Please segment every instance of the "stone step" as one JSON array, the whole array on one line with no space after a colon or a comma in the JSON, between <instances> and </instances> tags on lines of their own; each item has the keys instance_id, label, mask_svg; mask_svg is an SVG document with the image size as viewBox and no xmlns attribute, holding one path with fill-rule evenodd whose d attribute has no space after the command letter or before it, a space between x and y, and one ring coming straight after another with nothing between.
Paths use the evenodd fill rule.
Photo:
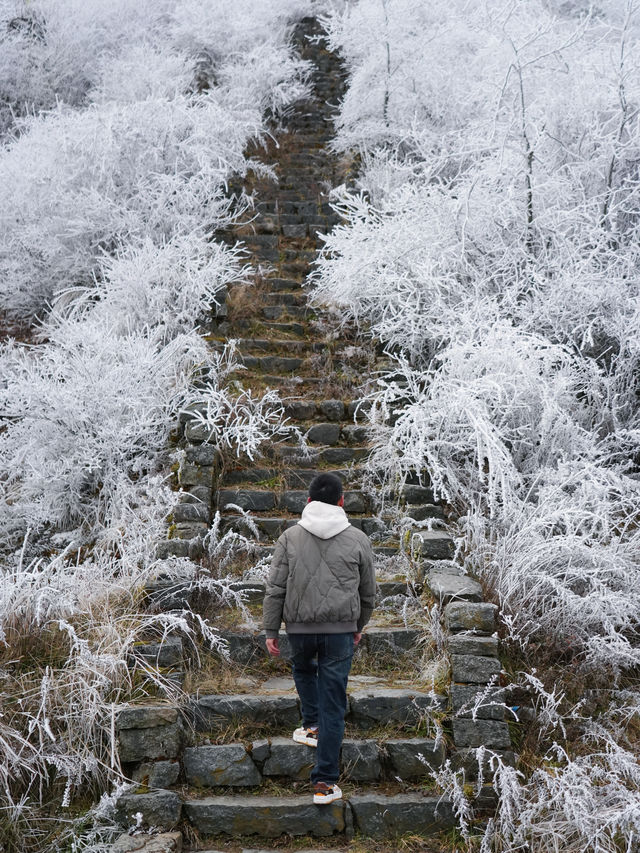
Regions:
<instances>
[{"instance_id":1,"label":"stone step","mask_svg":"<svg viewBox=\"0 0 640 853\"><path fill-rule=\"evenodd\" d=\"M218 509L224 510L230 505L238 506L245 510L263 512L278 509L293 513L301 513L308 500L308 490L288 490L281 493L269 490L245 489L220 489L215 497ZM363 513L370 510L370 502L361 491L346 491L344 495L345 501L345 511L349 513Z\"/></svg>"},{"instance_id":2,"label":"stone step","mask_svg":"<svg viewBox=\"0 0 640 853\"><path fill-rule=\"evenodd\" d=\"M393 796L363 793L346 800L334 802L320 808L312 803L310 796L278 797L237 795L185 800L183 807L184 816L201 837L227 835L233 837L254 835L267 838L275 838L283 835L325 837L341 834L351 837L354 831L371 838L397 838L408 833L422 835L433 834L454 827L455 819L452 804L447 798L419 793L397 794ZM134 815L133 809L138 808L144 815L144 809L134 795L129 795L129 812Z\"/></svg>"},{"instance_id":3,"label":"stone step","mask_svg":"<svg viewBox=\"0 0 640 853\"><path fill-rule=\"evenodd\" d=\"M264 328L275 334L287 334L302 337L309 333L308 327L300 323L290 322L267 322L263 324Z\"/></svg>"},{"instance_id":4,"label":"stone step","mask_svg":"<svg viewBox=\"0 0 640 853\"><path fill-rule=\"evenodd\" d=\"M308 356L314 353L321 353L327 350L326 344L320 341L259 338L238 338L236 342L238 353L243 357L250 354L274 354L278 357L284 353L304 356ZM214 349L223 349L227 342L226 340L211 342Z\"/></svg>"},{"instance_id":5,"label":"stone step","mask_svg":"<svg viewBox=\"0 0 640 853\"><path fill-rule=\"evenodd\" d=\"M276 692L269 694L213 694L194 697L185 709L187 720L200 733L213 733L228 729L230 722L235 725L260 724L284 730L297 727L300 723L299 699L294 692ZM406 688L387 688L376 685L369 688L358 689L348 693L346 722L365 731L389 725L396 731L427 726L432 715L439 715L446 710L448 702L447 697Z\"/></svg>"},{"instance_id":6,"label":"stone step","mask_svg":"<svg viewBox=\"0 0 640 853\"><path fill-rule=\"evenodd\" d=\"M288 305L269 305L262 308L262 316L268 320L273 320L282 319L289 317L299 320L307 320L316 316L312 310L304 306Z\"/></svg>"},{"instance_id":7,"label":"stone step","mask_svg":"<svg viewBox=\"0 0 640 853\"><path fill-rule=\"evenodd\" d=\"M408 655L419 656L423 653L420 645L421 631L415 628L367 626L363 634L361 645L363 652L380 657L386 656L394 659ZM267 657L264 632L222 630L220 634L227 641L230 659L235 663L246 665L257 662ZM291 657L289 641L286 633L280 632L281 659L288 661Z\"/></svg>"},{"instance_id":8,"label":"stone step","mask_svg":"<svg viewBox=\"0 0 640 853\"><path fill-rule=\"evenodd\" d=\"M288 528L298 523L299 515L294 517L278 516L264 516L253 514L251 521L259 532L259 541L269 540L274 541ZM389 532L385 522L377 518L370 516L357 517L352 515L350 519L350 524L370 536L377 534L383 535ZM221 528L224 532L231 530L251 535L251 530L243 516L238 515L224 514L221 519Z\"/></svg>"},{"instance_id":9,"label":"stone step","mask_svg":"<svg viewBox=\"0 0 640 853\"><path fill-rule=\"evenodd\" d=\"M268 445L265 451L287 466L306 469L312 466L324 465L337 466L361 462L369 456L370 448L359 446L331 446L320 449L311 449L307 452L303 452L298 446L283 443Z\"/></svg>"},{"instance_id":10,"label":"stone step","mask_svg":"<svg viewBox=\"0 0 640 853\"><path fill-rule=\"evenodd\" d=\"M274 487L278 486L295 489L308 488L312 480L319 473L317 469L289 469L267 468L238 468L225 471L219 481L219 487L240 486L251 488L253 486ZM333 469L329 472L339 477L345 485L350 483L356 474L355 470L343 469Z\"/></svg>"},{"instance_id":11,"label":"stone step","mask_svg":"<svg viewBox=\"0 0 640 853\"><path fill-rule=\"evenodd\" d=\"M183 760L186 785L202 789L220 787L256 787L273 778L290 781L307 781L316 759L317 752L315 748L295 743L290 737L274 737L255 741L249 746L242 743L196 746L185 749ZM393 738L380 743L371 739L355 740L346 738L343 742L341 753L341 778L356 782L378 782L384 780L418 781L425 778L431 769L442 767L446 757L445 745L428 738Z\"/></svg>"}]
</instances>

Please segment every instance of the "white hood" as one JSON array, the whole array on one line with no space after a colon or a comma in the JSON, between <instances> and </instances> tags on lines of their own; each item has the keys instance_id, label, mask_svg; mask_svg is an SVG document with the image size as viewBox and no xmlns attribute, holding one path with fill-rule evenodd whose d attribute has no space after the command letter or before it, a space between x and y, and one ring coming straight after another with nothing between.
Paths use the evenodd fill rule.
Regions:
<instances>
[{"instance_id":1,"label":"white hood","mask_svg":"<svg viewBox=\"0 0 640 853\"><path fill-rule=\"evenodd\" d=\"M314 535L322 539L329 539L346 529L350 524L343 507L328 504L320 501L310 501L304 508L299 524Z\"/></svg>"}]
</instances>

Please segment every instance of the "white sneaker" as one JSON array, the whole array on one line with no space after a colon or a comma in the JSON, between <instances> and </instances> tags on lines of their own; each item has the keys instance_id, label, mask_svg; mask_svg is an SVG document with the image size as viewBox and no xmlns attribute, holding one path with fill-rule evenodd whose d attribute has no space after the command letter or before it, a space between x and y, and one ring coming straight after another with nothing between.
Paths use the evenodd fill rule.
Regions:
<instances>
[{"instance_id":1,"label":"white sneaker","mask_svg":"<svg viewBox=\"0 0 640 853\"><path fill-rule=\"evenodd\" d=\"M342 798L342 792L336 783L329 784L322 782L317 782L315 785L315 789L313 799L314 804L328 804L334 801Z\"/></svg>"},{"instance_id":2,"label":"white sneaker","mask_svg":"<svg viewBox=\"0 0 640 853\"><path fill-rule=\"evenodd\" d=\"M292 737L295 742L313 747L317 747L318 741L318 733L317 729L301 727L296 729L293 733Z\"/></svg>"}]
</instances>

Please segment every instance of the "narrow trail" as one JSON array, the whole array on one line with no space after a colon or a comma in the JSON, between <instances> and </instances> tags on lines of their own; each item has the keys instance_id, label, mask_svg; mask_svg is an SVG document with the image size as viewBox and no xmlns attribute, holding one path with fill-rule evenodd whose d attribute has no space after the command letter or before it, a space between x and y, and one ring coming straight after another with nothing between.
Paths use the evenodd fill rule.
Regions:
<instances>
[{"instance_id":1,"label":"narrow trail","mask_svg":"<svg viewBox=\"0 0 640 853\"><path fill-rule=\"evenodd\" d=\"M296 105L282 132L257 156L277 169L278 183L249 177L242 186L256 195L255 214L223 236L246 244L258 271L252 285L235 285L215 321L211 345L222 349L229 338L237 339L242 369L237 377L245 388L279 390L291 422L290 437L270 445L260 461L222 459L195 420L184 423L184 462L178 476L185 498L174 514L170 539L161 546L161 555L190 556L206 563L201 540L219 510L222 530L233 529L254 540L252 560L232 565L249 603L244 615L209 614L229 644L230 662L204 654L197 666L186 666L180 640L148 648L149 660L182 681L192 698L186 710L158 704L132 706L121 713L117 724L121 762L144 787L121 798L118 812L126 825L140 812L147 824L168 829L179 825L193 850L255 848L258 838L302 836L312 839L332 836L346 844L355 833L380 839L431 834L454 826L452 802L433 791L427 773L455 753L460 766L469 758L469 749L483 744L505 752L511 748L501 709L491 706L480 721L446 719L451 704L458 707L499 672L493 606L483 603L479 583L458 575L443 508L434 501L429 487L410 483L399 497L407 520L435 519L434 531L413 533L411 556L389 520L376 513L376 496L362 489L360 465L370 452L358 404L370 379L384 363L367 340L334 338L330 318L308 308L304 285L324 232L338 222L328 203L329 189L347 180L349 164L329 151L334 110L345 89L341 61L311 37L321 34L315 19L304 19L296 29L293 39L302 56L314 63L312 97ZM260 626L263 585L242 575L257 555L267 556L281 532L296 521L306 501L308 484L318 470L334 471L345 483L345 509L352 523L372 537L377 560L380 605L354 660L342 762L344 801L321 807L312 805L308 777L314 760L313 749L292 742L290 733L299 723L299 705L287 663L267 658ZM449 688L449 671L424 639L424 611L438 602L445 607L457 693ZM160 580L149 592L150 607L179 608L186 594ZM301 451L298 433L305 434L308 450ZM256 528L248 525L241 511L249 512ZM286 660L287 645L284 633L280 643Z\"/></svg>"}]
</instances>

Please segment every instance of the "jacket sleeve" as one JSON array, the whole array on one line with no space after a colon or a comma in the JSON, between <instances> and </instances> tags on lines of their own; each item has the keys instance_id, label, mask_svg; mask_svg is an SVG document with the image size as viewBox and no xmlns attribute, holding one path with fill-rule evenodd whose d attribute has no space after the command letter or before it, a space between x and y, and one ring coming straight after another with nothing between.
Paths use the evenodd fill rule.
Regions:
<instances>
[{"instance_id":1,"label":"jacket sleeve","mask_svg":"<svg viewBox=\"0 0 640 853\"><path fill-rule=\"evenodd\" d=\"M363 544L360 557L360 577L359 592L361 609L359 618L357 622L357 631L360 632L367 623L371 617L375 602L376 588L376 584L374 564L374 557L371 544L367 536Z\"/></svg>"},{"instance_id":2,"label":"jacket sleeve","mask_svg":"<svg viewBox=\"0 0 640 853\"><path fill-rule=\"evenodd\" d=\"M263 624L267 638L277 638L281 625L289 571L286 549L286 541L284 537L280 537L276 544L273 556L263 604Z\"/></svg>"}]
</instances>

